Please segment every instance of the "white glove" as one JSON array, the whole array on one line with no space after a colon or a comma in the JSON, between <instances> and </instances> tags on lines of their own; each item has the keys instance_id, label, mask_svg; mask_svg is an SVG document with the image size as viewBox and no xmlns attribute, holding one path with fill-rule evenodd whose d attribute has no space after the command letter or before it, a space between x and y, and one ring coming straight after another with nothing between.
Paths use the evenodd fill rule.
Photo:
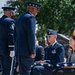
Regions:
<instances>
[{"instance_id":1,"label":"white glove","mask_svg":"<svg viewBox=\"0 0 75 75\"><path fill-rule=\"evenodd\" d=\"M15 56L15 52L14 51L10 51L10 57L14 57Z\"/></svg>"}]
</instances>

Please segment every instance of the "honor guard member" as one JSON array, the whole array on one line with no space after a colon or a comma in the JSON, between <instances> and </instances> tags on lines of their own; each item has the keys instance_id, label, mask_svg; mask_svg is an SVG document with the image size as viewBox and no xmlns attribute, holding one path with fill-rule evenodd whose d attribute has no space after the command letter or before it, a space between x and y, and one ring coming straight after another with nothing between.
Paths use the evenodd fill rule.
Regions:
<instances>
[{"instance_id":1,"label":"honor guard member","mask_svg":"<svg viewBox=\"0 0 75 75\"><path fill-rule=\"evenodd\" d=\"M2 75L9 75L10 73L11 64L11 60L12 58L10 57L14 57L14 48L13 44L14 46L13 41L13 33L14 27L15 23L14 25L15 21L12 19L11 18L14 14L14 12L12 12L16 9L13 7L2 7L3 11L4 11L4 15L1 17L0 22L0 54L2 66L3 72L2 70Z\"/></svg>"},{"instance_id":2,"label":"honor guard member","mask_svg":"<svg viewBox=\"0 0 75 75\"><path fill-rule=\"evenodd\" d=\"M36 21L35 17L37 14L41 5L35 2L29 2L25 3L27 4L27 10L24 14L20 15L16 22L14 30L14 36L15 50L17 56L18 54L19 58L19 71L20 75L29 75L29 73L31 66L33 62L33 58L35 57L35 35Z\"/></svg>"},{"instance_id":3,"label":"honor guard member","mask_svg":"<svg viewBox=\"0 0 75 75\"><path fill-rule=\"evenodd\" d=\"M48 42L51 44L45 48L46 53L45 51L46 55L45 59L47 60L41 61L43 63L48 63L54 66L51 68L52 67L42 66L35 66L33 70L33 75L52 75L52 70L56 68L56 64L59 62L63 62L64 61L64 57L65 53L64 48L61 44L58 43L56 39L57 39L57 32L55 30L51 29L50 28L47 32L47 36Z\"/></svg>"}]
</instances>

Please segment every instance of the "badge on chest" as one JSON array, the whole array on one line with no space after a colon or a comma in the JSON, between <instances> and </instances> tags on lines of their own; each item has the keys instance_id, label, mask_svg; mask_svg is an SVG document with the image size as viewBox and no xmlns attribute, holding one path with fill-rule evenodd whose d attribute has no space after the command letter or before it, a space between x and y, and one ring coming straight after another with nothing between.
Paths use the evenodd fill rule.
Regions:
<instances>
[{"instance_id":1,"label":"badge on chest","mask_svg":"<svg viewBox=\"0 0 75 75\"><path fill-rule=\"evenodd\" d=\"M56 49L52 50L52 54L56 54L56 50L54 50Z\"/></svg>"}]
</instances>

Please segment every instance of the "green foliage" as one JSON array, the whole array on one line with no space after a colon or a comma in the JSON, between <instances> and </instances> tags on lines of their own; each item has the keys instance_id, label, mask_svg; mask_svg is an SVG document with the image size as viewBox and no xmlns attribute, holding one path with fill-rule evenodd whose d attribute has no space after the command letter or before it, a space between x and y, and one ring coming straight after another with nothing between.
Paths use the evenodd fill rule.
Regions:
<instances>
[{"instance_id":1,"label":"green foliage","mask_svg":"<svg viewBox=\"0 0 75 75\"><path fill-rule=\"evenodd\" d=\"M37 25L38 29L37 32L37 36L41 37L42 35L43 37L46 32L48 28L49 30L49 28L52 29L54 29L58 31L60 33L67 34L68 35L71 29L72 28L73 28L75 24L74 19L75 15L74 17L75 6L72 2L72 0L33 0L33 1L38 2L42 4L42 6L40 10L40 11L36 17L38 26ZM14 6L18 9L16 9L16 14L15 18L19 17L18 16L26 11L26 3L27 1L31 1L32 0L18 0L14 1L8 1L7 5L8 3L10 6Z\"/></svg>"},{"instance_id":2,"label":"green foliage","mask_svg":"<svg viewBox=\"0 0 75 75\"><path fill-rule=\"evenodd\" d=\"M71 0L48 0L45 4L44 2L42 9L41 7L41 12L38 14L40 14L38 18L38 23L42 23L38 25L43 25L41 27L43 26L44 28L43 29L50 29L48 28L56 29L58 32L66 34L65 33L67 30L68 32L68 29L72 28L74 23L74 17L73 16L74 8L71 3ZM41 30L43 30L41 29L39 29Z\"/></svg>"}]
</instances>

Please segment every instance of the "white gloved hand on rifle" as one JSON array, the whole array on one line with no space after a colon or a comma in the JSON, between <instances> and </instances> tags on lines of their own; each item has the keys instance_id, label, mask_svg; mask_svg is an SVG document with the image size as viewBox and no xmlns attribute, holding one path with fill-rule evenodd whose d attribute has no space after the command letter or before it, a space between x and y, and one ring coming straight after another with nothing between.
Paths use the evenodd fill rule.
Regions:
<instances>
[{"instance_id":1,"label":"white gloved hand on rifle","mask_svg":"<svg viewBox=\"0 0 75 75\"><path fill-rule=\"evenodd\" d=\"M15 52L14 51L10 51L10 57L14 57L15 56Z\"/></svg>"}]
</instances>

